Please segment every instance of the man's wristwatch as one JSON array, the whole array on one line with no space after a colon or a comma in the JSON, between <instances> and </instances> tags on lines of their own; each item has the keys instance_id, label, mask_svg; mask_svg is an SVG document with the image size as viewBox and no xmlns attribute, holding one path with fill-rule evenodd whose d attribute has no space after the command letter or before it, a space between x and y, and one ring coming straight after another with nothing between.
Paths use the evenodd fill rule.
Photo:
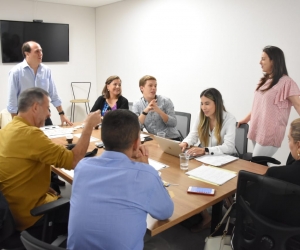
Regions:
<instances>
[{"instance_id":1,"label":"man's wristwatch","mask_svg":"<svg viewBox=\"0 0 300 250\"><path fill-rule=\"evenodd\" d=\"M65 115L64 111L60 111L62 112L59 112L59 115Z\"/></svg>"}]
</instances>

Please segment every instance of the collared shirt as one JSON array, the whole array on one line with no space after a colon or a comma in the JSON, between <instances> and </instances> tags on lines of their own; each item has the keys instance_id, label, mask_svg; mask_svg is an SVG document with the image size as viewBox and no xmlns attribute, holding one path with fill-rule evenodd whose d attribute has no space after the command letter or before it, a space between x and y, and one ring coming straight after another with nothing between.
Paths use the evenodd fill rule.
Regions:
<instances>
[{"instance_id":1,"label":"collared shirt","mask_svg":"<svg viewBox=\"0 0 300 250\"><path fill-rule=\"evenodd\" d=\"M168 115L168 121L165 123L159 114L154 111L150 111L146 117L143 125L141 125L141 128L145 128L149 133L157 135L157 133L162 131L166 133L166 138L177 138L181 136L176 128L177 120L175 114L173 102L168 98L160 95L156 95L157 105L162 111ZM142 114L143 110L147 107L149 103L142 97L133 104L132 111L138 116Z\"/></svg>"},{"instance_id":2,"label":"collared shirt","mask_svg":"<svg viewBox=\"0 0 300 250\"><path fill-rule=\"evenodd\" d=\"M9 73L9 80L8 78L9 86L9 91L7 109L10 113L18 113L18 98L21 93L25 90L29 88L35 87L39 87L43 89L48 92L51 99L51 103L56 107L61 106L61 100L58 95L55 84L52 78L51 74L51 70L45 65L41 63L38 68L36 75L33 70L28 64L25 58L22 63L17 64Z\"/></svg>"},{"instance_id":3,"label":"collared shirt","mask_svg":"<svg viewBox=\"0 0 300 250\"><path fill-rule=\"evenodd\" d=\"M16 115L13 120L5 128L0 130L0 189L8 202L18 230L22 231L34 224L42 216L32 216L29 210L41 205L57 199L57 197L48 192L50 184L51 165L58 167L63 167L67 169L72 169L73 155L72 151L66 149L64 146L55 144L45 135L41 129L30 125L26 120Z\"/></svg>"},{"instance_id":4,"label":"collared shirt","mask_svg":"<svg viewBox=\"0 0 300 250\"><path fill-rule=\"evenodd\" d=\"M143 238L147 228L146 219L148 213L154 218L161 220L167 219L172 215L174 207L173 203L156 170L148 164L132 161L125 154L111 151L106 151L100 156L81 160L75 169L72 191L68 233L68 249L73 250L80 249L133 250L143 250Z\"/></svg>"},{"instance_id":5,"label":"collared shirt","mask_svg":"<svg viewBox=\"0 0 300 250\"><path fill-rule=\"evenodd\" d=\"M234 116L227 112L223 111L223 122L220 135L221 135L221 145L218 145L217 140L215 136L215 129L209 132L209 144L208 146L209 152L215 154L213 155L228 154L232 154L236 153L235 145L236 125L236 120ZM199 139L198 128L200 121L200 111L195 122L190 132L186 138L182 141L188 143L189 147L197 143L199 143Z\"/></svg>"},{"instance_id":6,"label":"collared shirt","mask_svg":"<svg viewBox=\"0 0 300 250\"><path fill-rule=\"evenodd\" d=\"M292 104L287 97L294 96L300 96L300 91L298 86L290 77L285 75L279 79L278 83L268 90L264 92L260 90L255 91L251 114L250 126L248 134L248 138L254 141L263 146L271 146L279 148L280 147L284 137L288 120L290 113ZM272 80L273 79L269 79L260 89L264 89L268 87Z\"/></svg>"}]
</instances>

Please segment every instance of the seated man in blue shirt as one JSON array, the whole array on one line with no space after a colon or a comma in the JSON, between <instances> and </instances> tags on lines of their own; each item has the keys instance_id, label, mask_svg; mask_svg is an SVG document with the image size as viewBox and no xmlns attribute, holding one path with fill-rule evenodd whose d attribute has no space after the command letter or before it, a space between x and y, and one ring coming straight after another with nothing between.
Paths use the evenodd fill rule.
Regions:
<instances>
[{"instance_id":1,"label":"seated man in blue shirt","mask_svg":"<svg viewBox=\"0 0 300 250\"><path fill-rule=\"evenodd\" d=\"M73 250L77 249L134 250L141 250L149 247L151 240L144 244L143 239L147 228L146 219L148 213L153 217L159 220L166 220L173 214L174 205L156 170L148 164L148 152L144 145L140 145L140 128L137 116L130 111L120 109L107 113L102 123L101 136L106 150L101 156L82 160L76 167L72 189L68 239L68 249Z\"/></svg>"}]
</instances>

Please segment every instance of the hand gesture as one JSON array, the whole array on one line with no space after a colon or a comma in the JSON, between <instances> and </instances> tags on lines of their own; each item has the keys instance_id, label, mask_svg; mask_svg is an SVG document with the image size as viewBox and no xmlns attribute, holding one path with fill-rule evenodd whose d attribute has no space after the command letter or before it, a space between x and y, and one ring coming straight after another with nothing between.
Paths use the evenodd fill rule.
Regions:
<instances>
[{"instance_id":1,"label":"hand gesture","mask_svg":"<svg viewBox=\"0 0 300 250\"><path fill-rule=\"evenodd\" d=\"M138 149L137 150L133 152L132 158L139 162L148 163L148 154L149 156L148 148L144 145L140 145Z\"/></svg>"},{"instance_id":2,"label":"hand gesture","mask_svg":"<svg viewBox=\"0 0 300 250\"><path fill-rule=\"evenodd\" d=\"M65 115L60 115L61 123L62 127L64 125L71 126L74 124L71 122L70 121Z\"/></svg>"},{"instance_id":3,"label":"hand gesture","mask_svg":"<svg viewBox=\"0 0 300 250\"><path fill-rule=\"evenodd\" d=\"M91 126L93 128L97 126L97 125L101 123L101 115L100 110L96 110L98 111L92 112L90 113L85 120L85 126Z\"/></svg>"},{"instance_id":4,"label":"hand gesture","mask_svg":"<svg viewBox=\"0 0 300 250\"><path fill-rule=\"evenodd\" d=\"M155 99L153 99L148 105L146 109L147 114L149 111L153 111L158 112L160 110L158 106L157 105L157 100Z\"/></svg>"}]
</instances>

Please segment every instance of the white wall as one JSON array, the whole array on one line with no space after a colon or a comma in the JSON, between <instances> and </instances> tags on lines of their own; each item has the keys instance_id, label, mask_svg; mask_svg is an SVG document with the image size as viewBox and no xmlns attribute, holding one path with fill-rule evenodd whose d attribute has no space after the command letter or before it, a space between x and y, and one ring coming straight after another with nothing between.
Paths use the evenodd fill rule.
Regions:
<instances>
[{"instance_id":1,"label":"white wall","mask_svg":"<svg viewBox=\"0 0 300 250\"><path fill-rule=\"evenodd\" d=\"M53 77L57 86L59 95L62 100L62 105L67 115L70 115L70 100L73 99L70 84L73 81L92 81L91 101L92 105L97 97L96 76L96 62L95 23L95 9L91 8L57 4L52 4L35 1L13 0L0 0L0 20L32 21L34 19L42 19L44 22L63 23L69 24L70 46L70 58L69 62L61 63L44 63L51 68ZM8 74L10 70L15 64L6 64L0 63L0 81L1 85L0 100L0 109L5 108L7 103L8 80ZM83 103L76 106L76 113L75 120L83 120L86 115ZM55 124L60 124L60 120L56 110L52 105L52 119Z\"/></svg>"},{"instance_id":2,"label":"white wall","mask_svg":"<svg viewBox=\"0 0 300 250\"><path fill-rule=\"evenodd\" d=\"M129 0L97 8L96 13L97 69L97 79L100 91L103 86L106 78L111 75L116 74L121 77L123 86L123 95L131 101L138 99L141 95L138 86L138 80L145 74L154 75L158 80L158 93L170 97L174 102L175 110L188 112L192 113L193 122L200 107L199 96L202 91L209 87L215 87L221 91L227 110L235 115L238 120L243 118L251 109L254 90L262 74L259 62L261 56L262 48L267 45L274 45L280 47L285 53L289 74L296 82L300 84L300 53L299 49L300 39L299 27L300 21L299 11L300 7L300 0L266 0L262 1L214 0ZM285 163L289 150L286 137L281 148L274 157ZM290 121L298 117L294 109L290 117ZM251 144L248 150L252 150Z\"/></svg>"},{"instance_id":3,"label":"white wall","mask_svg":"<svg viewBox=\"0 0 300 250\"><path fill-rule=\"evenodd\" d=\"M17 0L0 0L0 20L12 20L29 21L42 18L45 22L70 23L70 63L47 63L51 68L65 111L70 114L70 101L72 97L70 85L71 81L92 81L91 106L100 93L107 77L114 74L119 75L123 82L123 94L132 102L141 96L138 87L138 80L145 74L154 75L158 80L158 93L172 98L176 110L190 112L194 121L199 108L199 96L202 90L209 87L216 87L221 91L227 109L236 116L237 120L243 118L251 108L255 86L262 74L259 63L262 48L266 45L274 45L280 47L285 53L289 75L300 84L300 73L298 69L300 62L299 42L300 38L299 29L300 17L298 12L300 5L299 0L266 0L262 1L210 0L129 0L97 8L98 9L58 4L52 4L35 1ZM5 108L7 100L7 75L14 64L0 64L0 81L1 85L0 108ZM284 162L288 153L287 139L285 138L281 150L274 156ZM77 105L76 120L82 120L85 114L83 105ZM59 123L59 117L52 107L52 118L55 123ZM292 110L290 121L299 116Z\"/></svg>"}]
</instances>

